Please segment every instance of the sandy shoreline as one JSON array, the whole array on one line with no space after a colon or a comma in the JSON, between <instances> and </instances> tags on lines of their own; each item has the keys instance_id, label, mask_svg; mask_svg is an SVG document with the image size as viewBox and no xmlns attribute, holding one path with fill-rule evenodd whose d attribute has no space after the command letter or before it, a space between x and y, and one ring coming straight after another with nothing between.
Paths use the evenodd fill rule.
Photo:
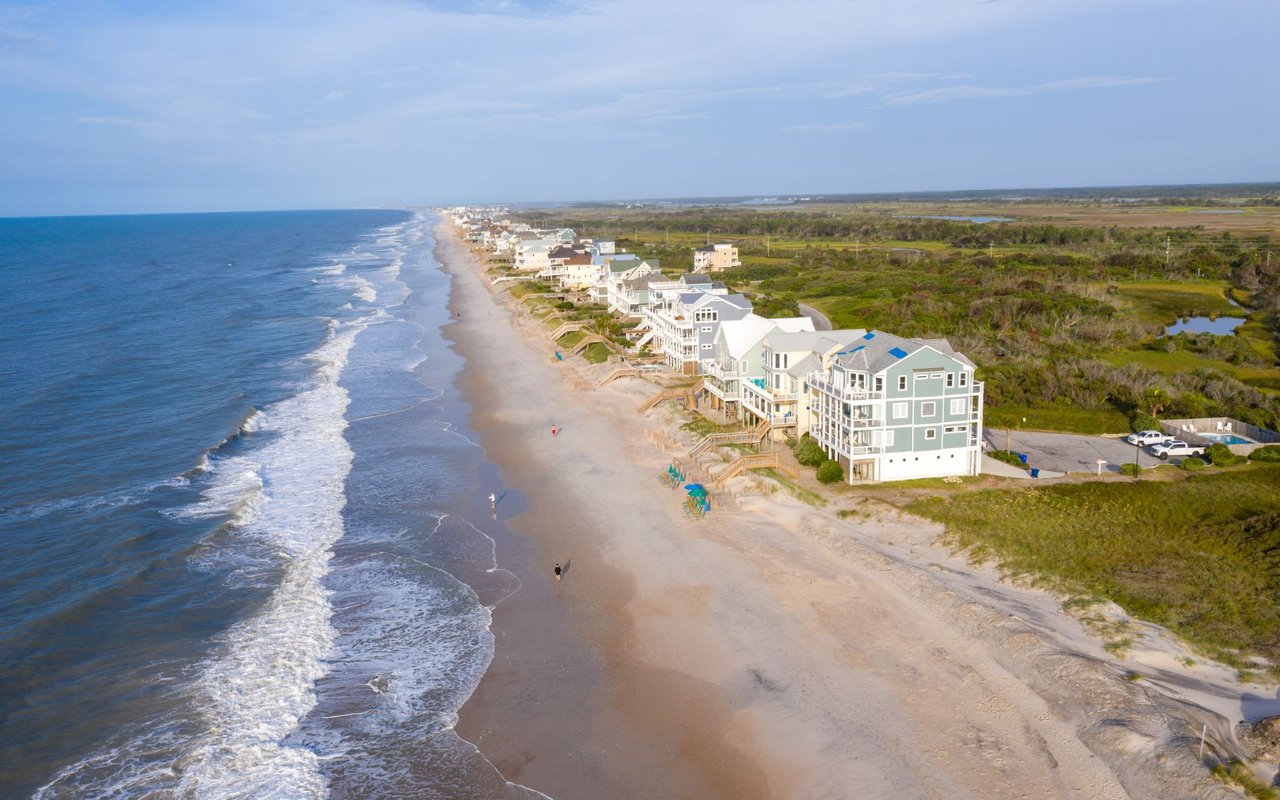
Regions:
<instances>
[{"instance_id":1,"label":"sandy shoreline","mask_svg":"<svg viewBox=\"0 0 1280 800\"><path fill-rule=\"evenodd\" d=\"M445 330L467 362L459 384L472 409L471 424L510 487L527 498L527 509L508 521L520 541L499 540L499 564L517 574L525 588L493 611L497 655L456 726L510 780L562 800L579 798L1056 797L1234 797L1207 775L1183 739L1203 723L1228 745L1222 720L1125 681L1124 671L1050 601L979 575L931 545L936 529L878 509L849 522L787 499L743 498L743 510L689 522L656 477L671 457L651 444L648 433L670 428L633 412L649 385L629 379L586 393L576 363L551 364L544 334L512 313L483 277L468 248L444 224L436 230L439 259L453 278L454 323ZM562 584L550 579L556 560L569 566Z\"/></svg>"}]
</instances>

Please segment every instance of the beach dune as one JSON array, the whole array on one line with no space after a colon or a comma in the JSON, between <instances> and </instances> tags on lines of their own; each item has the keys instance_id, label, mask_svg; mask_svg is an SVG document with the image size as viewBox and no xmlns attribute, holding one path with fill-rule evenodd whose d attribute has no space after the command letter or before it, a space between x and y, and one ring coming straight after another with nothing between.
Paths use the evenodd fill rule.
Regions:
<instances>
[{"instance_id":1,"label":"beach dune","mask_svg":"<svg viewBox=\"0 0 1280 800\"><path fill-rule=\"evenodd\" d=\"M650 433L669 427L660 409L642 417L633 410L648 384L630 380L586 392L572 362L553 363L542 331L513 311L448 224L437 229L439 259L453 278L454 321L445 331L467 362L461 381L473 426L508 487L527 497L527 508L506 522L518 536L499 540L499 562L516 573L525 587L494 610L496 657L457 725L509 780L562 800L595 798L1089 798L1234 796L1209 776L1179 737L1223 719L1132 686L1089 637L1045 595L1008 586L932 546L939 530L878 505L851 521L783 497L744 497L739 510L692 522L680 512L679 497L655 480L672 457L651 444ZM559 583L551 575L556 561L568 568Z\"/></svg>"}]
</instances>

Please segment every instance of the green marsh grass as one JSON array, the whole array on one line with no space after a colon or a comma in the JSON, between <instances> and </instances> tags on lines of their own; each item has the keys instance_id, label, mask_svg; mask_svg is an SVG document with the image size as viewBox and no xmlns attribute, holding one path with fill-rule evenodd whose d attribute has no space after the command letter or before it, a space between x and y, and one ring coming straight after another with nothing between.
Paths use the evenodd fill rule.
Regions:
<instances>
[{"instance_id":1,"label":"green marsh grass","mask_svg":"<svg viewBox=\"0 0 1280 800\"><path fill-rule=\"evenodd\" d=\"M1133 615L1164 626L1229 663L1242 667L1238 653L1255 654L1280 662L1280 472L1280 465L1258 465L1225 473L1195 475L1184 480L1064 484L1021 490L982 490L959 496L927 498L908 504L908 511L945 524L947 541L979 560L993 560L1007 571L1080 596L1110 599Z\"/></svg>"}]
</instances>

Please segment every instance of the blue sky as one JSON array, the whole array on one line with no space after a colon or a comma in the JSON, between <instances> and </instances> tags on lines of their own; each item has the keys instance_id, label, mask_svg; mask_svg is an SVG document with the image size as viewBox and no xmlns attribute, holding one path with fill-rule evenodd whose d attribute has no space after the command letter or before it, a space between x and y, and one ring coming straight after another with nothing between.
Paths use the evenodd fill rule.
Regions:
<instances>
[{"instance_id":1,"label":"blue sky","mask_svg":"<svg viewBox=\"0 0 1280 800\"><path fill-rule=\"evenodd\" d=\"M0 215L254 209L690 196L783 194L1280 180L1280 62L1273 51L1280 13L1276 0L748 0L441 0L218 2L81 2L0 3Z\"/></svg>"}]
</instances>

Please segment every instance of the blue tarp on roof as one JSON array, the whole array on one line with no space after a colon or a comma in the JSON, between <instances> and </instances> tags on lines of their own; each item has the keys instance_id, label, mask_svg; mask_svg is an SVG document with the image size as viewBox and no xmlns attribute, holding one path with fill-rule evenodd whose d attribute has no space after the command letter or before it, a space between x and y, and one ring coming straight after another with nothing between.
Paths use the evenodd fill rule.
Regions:
<instances>
[{"instance_id":1,"label":"blue tarp on roof","mask_svg":"<svg viewBox=\"0 0 1280 800\"><path fill-rule=\"evenodd\" d=\"M905 357L909 354L900 348L894 347L887 352L892 355L900 359Z\"/></svg>"},{"instance_id":2,"label":"blue tarp on roof","mask_svg":"<svg viewBox=\"0 0 1280 800\"><path fill-rule=\"evenodd\" d=\"M867 332L862 338L865 340L870 340L874 338L875 336L874 332Z\"/></svg>"}]
</instances>

